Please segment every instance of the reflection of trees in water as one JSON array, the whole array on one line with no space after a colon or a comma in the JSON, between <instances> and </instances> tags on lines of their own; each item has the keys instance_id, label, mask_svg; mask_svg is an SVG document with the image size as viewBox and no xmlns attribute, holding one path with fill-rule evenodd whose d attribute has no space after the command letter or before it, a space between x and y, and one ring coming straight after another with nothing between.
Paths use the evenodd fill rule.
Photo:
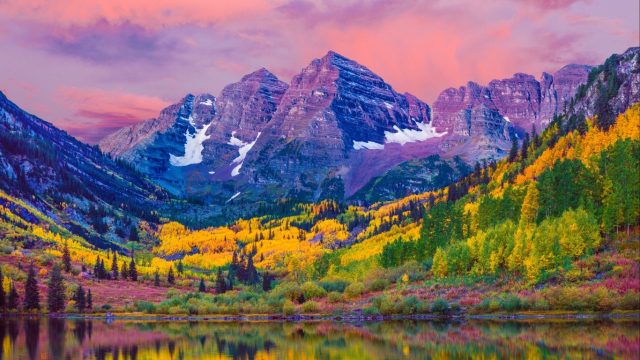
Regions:
<instances>
[{"instance_id":1,"label":"reflection of trees in water","mask_svg":"<svg viewBox=\"0 0 640 360\"><path fill-rule=\"evenodd\" d=\"M50 318L47 325L48 333L48 341L50 354L51 354L53 359L62 359L64 355L65 339L65 320L62 319Z\"/></svg>"},{"instance_id":2,"label":"reflection of trees in water","mask_svg":"<svg viewBox=\"0 0 640 360\"><path fill-rule=\"evenodd\" d=\"M29 356L29 359L34 360L37 356L39 338L40 326L40 319L25 319L23 326L25 335L25 342Z\"/></svg>"},{"instance_id":3,"label":"reflection of trees in water","mask_svg":"<svg viewBox=\"0 0 640 360\"><path fill-rule=\"evenodd\" d=\"M19 328L18 321L14 319L10 319L6 321L8 334L11 341L12 346L15 346L15 343L19 335Z\"/></svg>"},{"instance_id":4,"label":"reflection of trees in water","mask_svg":"<svg viewBox=\"0 0 640 360\"><path fill-rule=\"evenodd\" d=\"M84 342L88 335L88 324L91 324L91 321L81 320L79 320L74 322L73 333L76 340L80 345Z\"/></svg>"},{"instance_id":5,"label":"reflection of trees in water","mask_svg":"<svg viewBox=\"0 0 640 360\"><path fill-rule=\"evenodd\" d=\"M408 321L363 323L356 325L335 322L315 323L216 323L158 322L142 325L137 322L115 322L111 326L99 321L50 319L46 320L30 319L0 319L0 343L13 347L18 346L17 352L11 349L11 358L32 359L49 354L51 359L65 359L79 353L90 354L90 359L148 359L153 358L196 359L206 355L217 354L234 359L249 360L266 357L283 357L290 351L313 358L429 358L444 355L454 358L487 357L593 357L598 355L631 357L639 352L635 344L640 344L640 335L637 330L638 322L586 321L549 321L545 322L468 320L456 322L436 321L432 322ZM122 330L126 330L120 338L106 336ZM0 360L7 357L5 350L0 346ZM89 339L93 329L96 336L94 340Z\"/></svg>"},{"instance_id":6,"label":"reflection of trees in water","mask_svg":"<svg viewBox=\"0 0 640 360\"><path fill-rule=\"evenodd\" d=\"M6 336L6 328L4 323L0 323L0 360L4 359L4 346L1 345L5 342L4 341Z\"/></svg>"}]
</instances>

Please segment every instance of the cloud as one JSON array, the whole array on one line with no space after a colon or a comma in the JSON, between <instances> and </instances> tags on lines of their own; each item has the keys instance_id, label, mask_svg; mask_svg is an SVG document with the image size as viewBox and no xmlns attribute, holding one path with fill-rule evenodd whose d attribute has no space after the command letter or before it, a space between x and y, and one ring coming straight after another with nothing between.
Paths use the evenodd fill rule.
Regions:
<instances>
[{"instance_id":1,"label":"cloud","mask_svg":"<svg viewBox=\"0 0 640 360\"><path fill-rule=\"evenodd\" d=\"M76 25L65 27L51 27L33 26L28 36L30 42L36 43L43 48L54 53L76 57L93 62L111 64L126 61L142 61L153 62L156 66L171 60L174 54L180 51L181 43L177 39L163 36L163 34L126 22L118 24L112 24L103 19L93 24L80 26Z\"/></svg>"},{"instance_id":2,"label":"cloud","mask_svg":"<svg viewBox=\"0 0 640 360\"><path fill-rule=\"evenodd\" d=\"M526 3L535 7L543 11L556 10L567 8L577 3L589 2L589 0L524 0L526 1L518 0L514 0Z\"/></svg>"},{"instance_id":3,"label":"cloud","mask_svg":"<svg viewBox=\"0 0 640 360\"><path fill-rule=\"evenodd\" d=\"M268 11L274 6L269 0L218 0L214 1L206 0L182 0L178 2L169 0L76 0L60 1L38 0L2 0L0 4L0 13L11 19L58 26L87 26L102 21L117 25L127 23L147 29L161 29L169 27L186 25L205 26L227 22L232 22L237 19L249 16L257 16Z\"/></svg>"},{"instance_id":4,"label":"cloud","mask_svg":"<svg viewBox=\"0 0 640 360\"><path fill-rule=\"evenodd\" d=\"M73 111L72 115L58 122L64 129L88 142L95 142L115 129L126 126L157 116L162 109L170 104L168 102L156 97L144 96L118 91L89 88L62 87L57 90L56 101L62 106Z\"/></svg>"}]
</instances>

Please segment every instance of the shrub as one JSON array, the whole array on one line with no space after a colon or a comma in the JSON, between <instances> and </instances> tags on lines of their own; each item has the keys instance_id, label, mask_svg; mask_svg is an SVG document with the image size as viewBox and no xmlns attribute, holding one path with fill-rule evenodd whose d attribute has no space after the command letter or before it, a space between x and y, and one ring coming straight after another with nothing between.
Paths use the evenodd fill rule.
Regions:
<instances>
[{"instance_id":1,"label":"shrub","mask_svg":"<svg viewBox=\"0 0 640 360\"><path fill-rule=\"evenodd\" d=\"M327 295L327 291L323 288L313 282L306 282L301 286L301 290L304 297L304 299L313 299L322 298L326 296Z\"/></svg>"},{"instance_id":2,"label":"shrub","mask_svg":"<svg viewBox=\"0 0 640 360\"><path fill-rule=\"evenodd\" d=\"M415 312L415 313L420 314L426 314L430 312L430 308L427 302L425 301L420 300L416 303Z\"/></svg>"},{"instance_id":3,"label":"shrub","mask_svg":"<svg viewBox=\"0 0 640 360\"><path fill-rule=\"evenodd\" d=\"M640 294L632 292L627 292L624 296L623 295L617 305L617 308L624 310L639 310L640 308Z\"/></svg>"},{"instance_id":4,"label":"shrub","mask_svg":"<svg viewBox=\"0 0 640 360\"><path fill-rule=\"evenodd\" d=\"M155 311L155 305L149 302L145 301L138 301L135 303L135 307L136 311L147 313L154 313Z\"/></svg>"},{"instance_id":5,"label":"shrub","mask_svg":"<svg viewBox=\"0 0 640 360\"><path fill-rule=\"evenodd\" d=\"M300 300L304 300L304 295L300 287L295 283L288 282L284 282L277 285L271 292L271 296L278 298L284 298L292 301L303 302Z\"/></svg>"},{"instance_id":6,"label":"shrub","mask_svg":"<svg viewBox=\"0 0 640 360\"><path fill-rule=\"evenodd\" d=\"M333 292L328 293L328 301L331 303L335 303L342 302L343 300L343 296L341 293L333 291Z\"/></svg>"},{"instance_id":7,"label":"shrub","mask_svg":"<svg viewBox=\"0 0 640 360\"><path fill-rule=\"evenodd\" d=\"M350 283L344 280L333 280L331 281L323 281L319 282L319 285L327 292L337 292L342 293L349 284Z\"/></svg>"},{"instance_id":8,"label":"shrub","mask_svg":"<svg viewBox=\"0 0 640 360\"><path fill-rule=\"evenodd\" d=\"M367 284L367 291L383 291L389 284L387 280L383 279L376 279L371 282Z\"/></svg>"},{"instance_id":9,"label":"shrub","mask_svg":"<svg viewBox=\"0 0 640 360\"><path fill-rule=\"evenodd\" d=\"M287 300L284 301L282 308L283 314L286 316L294 315L296 313L296 309L295 304L291 301L287 299Z\"/></svg>"},{"instance_id":10,"label":"shrub","mask_svg":"<svg viewBox=\"0 0 640 360\"><path fill-rule=\"evenodd\" d=\"M444 314L450 311L450 306L446 299L438 298L432 303L430 308L431 312L436 313Z\"/></svg>"},{"instance_id":11,"label":"shrub","mask_svg":"<svg viewBox=\"0 0 640 360\"><path fill-rule=\"evenodd\" d=\"M400 299L384 295L375 299L374 304L379 310L381 314L386 315L390 315L399 313L396 306L400 304L399 300Z\"/></svg>"},{"instance_id":12,"label":"shrub","mask_svg":"<svg viewBox=\"0 0 640 360\"><path fill-rule=\"evenodd\" d=\"M409 296L404 299L400 304L401 304L400 308L398 309L400 314L401 313L407 315L413 314L416 313L418 304L418 299L414 296Z\"/></svg>"},{"instance_id":13,"label":"shrub","mask_svg":"<svg viewBox=\"0 0 640 360\"><path fill-rule=\"evenodd\" d=\"M373 306L370 306L363 309L363 314L367 316L372 316L379 315L380 313L379 309L377 307Z\"/></svg>"},{"instance_id":14,"label":"shrub","mask_svg":"<svg viewBox=\"0 0 640 360\"><path fill-rule=\"evenodd\" d=\"M516 295L510 294L506 294L502 296L498 302L501 309L508 312L513 312L519 310L521 307L521 302L520 298Z\"/></svg>"},{"instance_id":15,"label":"shrub","mask_svg":"<svg viewBox=\"0 0 640 360\"><path fill-rule=\"evenodd\" d=\"M461 307L459 303L455 302L456 303L451 303L450 307L450 311L454 313L460 312L461 311Z\"/></svg>"},{"instance_id":16,"label":"shrub","mask_svg":"<svg viewBox=\"0 0 640 360\"><path fill-rule=\"evenodd\" d=\"M109 304L103 304L101 307L102 310L106 311L110 311L112 308L113 307Z\"/></svg>"},{"instance_id":17,"label":"shrub","mask_svg":"<svg viewBox=\"0 0 640 360\"><path fill-rule=\"evenodd\" d=\"M365 289L363 284L358 282L356 282L351 284L345 288L344 292L347 298L354 298L359 296L363 293Z\"/></svg>"},{"instance_id":18,"label":"shrub","mask_svg":"<svg viewBox=\"0 0 640 360\"><path fill-rule=\"evenodd\" d=\"M314 313L318 312L320 307L318 303L314 301L306 301L302 306L302 308L303 312L308 313Z\"/></svg>"}]
</instances>

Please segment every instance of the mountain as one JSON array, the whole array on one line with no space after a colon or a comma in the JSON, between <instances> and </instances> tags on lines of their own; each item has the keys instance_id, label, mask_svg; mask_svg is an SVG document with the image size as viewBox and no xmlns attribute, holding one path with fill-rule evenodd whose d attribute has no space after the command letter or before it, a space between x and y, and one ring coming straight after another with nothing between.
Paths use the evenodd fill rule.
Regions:
<instances>
[{"instance_id":1,"label":"mountain","mask_svg":"<svg viewBox=\"0 0 640 360\"><path fill-rule=\"evenodd\" d=\"M0 190L11 196L21 199L56 221L69 231L84 238L101 247L115 246L125 235L109 230L109 223L129 228L140 220L154 221L158 217L154 212L159 202L169 200L169 196L163 189L151 182L125 162L116 161L105 155L97 148L84 144L61 130L21 109L0 92ZM17 207L5 199L0 201L0 205L10 209ZM34 217L27 211L21 211L26 218Z\"/></svg>"},{"instance_id":2,"label":"mountain","mask_svg":"<svg viewBox=\"0 0 640 360\"><path fill-rule=\"evenodd\" d=\"M579 117L583 122L585 117L596 117L598 122L603 124L605 128L612 124L617 116L640 99L640 47L633 47L621 54L615 54L608 58L605 63L592 69L589 74L587 82L579 86L576 91L575 98L568 103L567 113L571 122L573 117Z\"/></svg>"},{"instance_id":3,"label":"mountain","mask_svg":"<svg viewBox=\"0 0 640 360\"><path fill-rule=\"evenodd\" d=\"M480 161L492 161L503 157L511 146L513 133L520 137L534 127L542 131L586 80L591 67L580 65L567 65L553 74L543 73L538 81L531 75L515 74L512 78L492 81L485 87L472 82L463 87L447 89L439 95L432 108L412 94L399 93L371 70L331 50L324 57L314 60L287 84L265 69L260 69L225 87L218 98L205 94L198 96L188 95L178 103L163 110L159 117L119 130L98 144L103 151L132 163L139 170L176 195L196 198L221 205L235 195L247 200L273 200L284 197L313 202L324 198L345 199L353 196L365 186L372 187L371 180L381 184L379 177L390 171L397 176L397 167L407 161L425 159L435 154L448 163L457 157L471 166ZM406 188L422 192L441 184L420 182L420 186ZM421 176L423 180L432 169L426 169ZM465 172L458 172L451 179L457 179ZM416 169L415 163L403 167Z\"/></svg>"}]
</instances>

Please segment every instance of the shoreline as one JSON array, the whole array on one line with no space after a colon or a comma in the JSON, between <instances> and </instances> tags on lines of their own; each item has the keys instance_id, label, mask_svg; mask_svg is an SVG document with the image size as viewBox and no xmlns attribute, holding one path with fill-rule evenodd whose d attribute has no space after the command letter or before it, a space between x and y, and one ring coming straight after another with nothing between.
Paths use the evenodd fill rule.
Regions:
<instances>
[{"instance_id":1,"label":"shoreline","mask_svg":"<svg viewBox=\"0 0 640 360\"><path fill-rule=\"evenodd\" d=\"M352 313L340 315L318 314L302 314L292 315L270 314L235 315L179 315L157 314L126 313L122 314L108 314L104 313L90 314L70 313L66 314L26 313L0 314L0 318L4 319L11 318L42 318L65 319L73 320L78 319L116 321L190 321L213 322L323 322L327 321L351 323L394 321L462 321L471 320L502 321L506 320L515 321L540 320L571 320L575 321L588 320L631 320L640 321L640 312L594 313L549 312L545 313L506 313L484 314L424 314L402 315L367 315Z\"/></svg>"}]
</instances>

